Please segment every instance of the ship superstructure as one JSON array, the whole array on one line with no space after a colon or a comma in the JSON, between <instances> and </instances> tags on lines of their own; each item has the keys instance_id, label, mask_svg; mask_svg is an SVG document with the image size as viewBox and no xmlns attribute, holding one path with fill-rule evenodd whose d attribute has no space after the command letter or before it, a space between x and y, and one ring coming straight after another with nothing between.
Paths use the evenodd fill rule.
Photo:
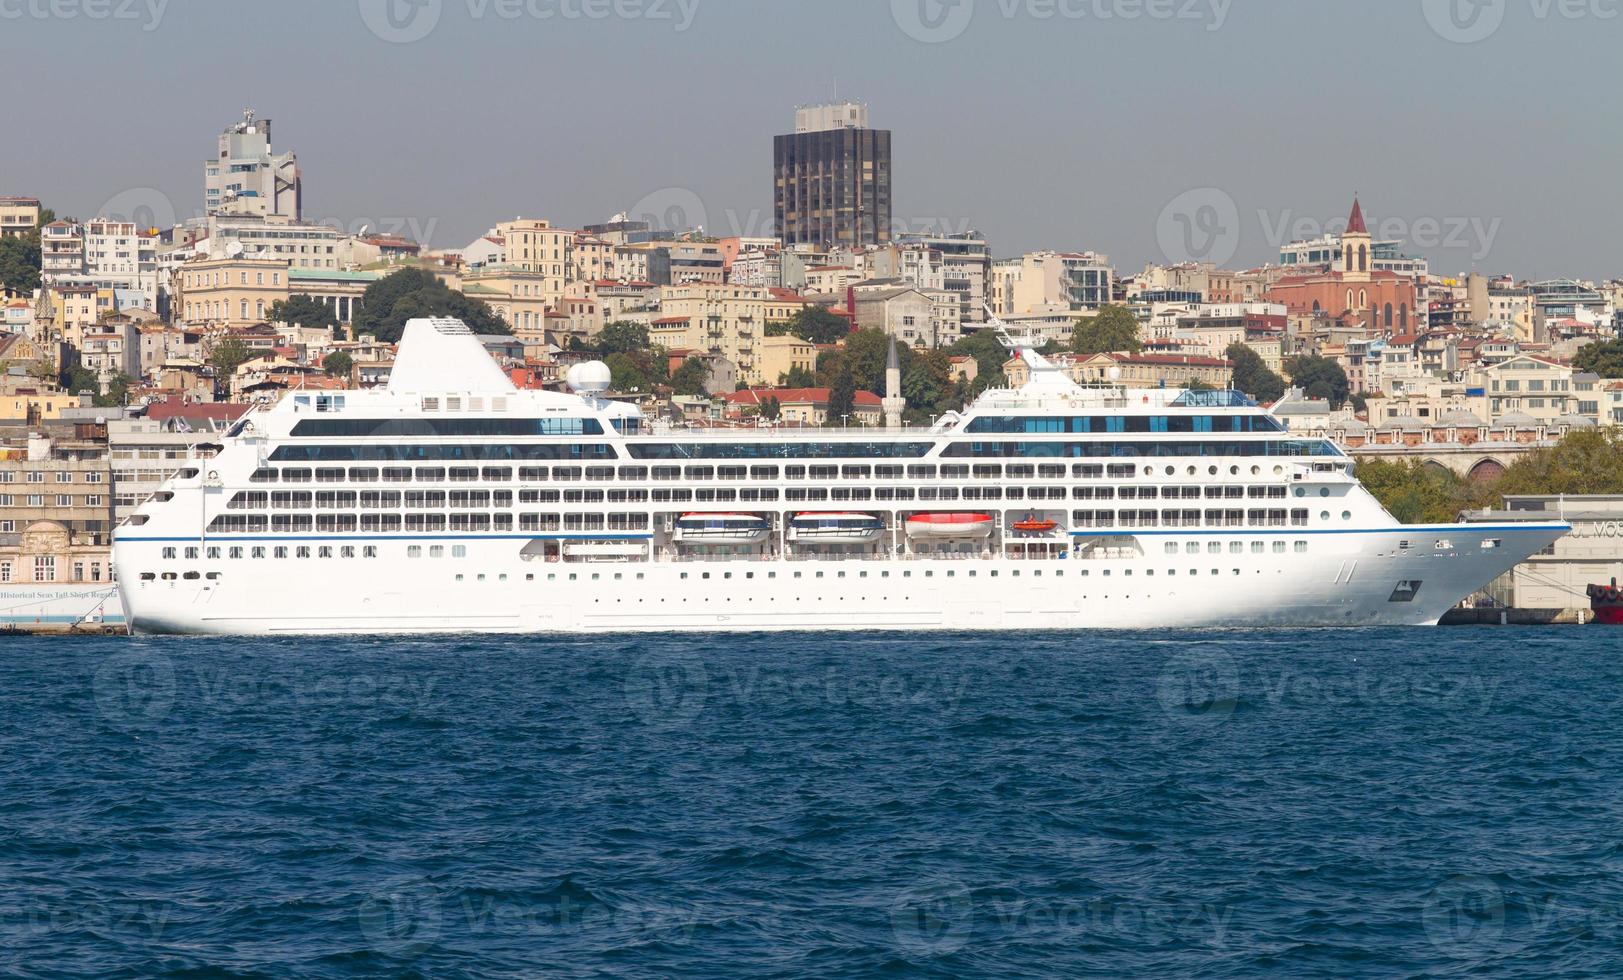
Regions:
<instances>
[{"instance_id":1,"label":"ship superstructure","mask_svg":"<svg viewBox=\"0 0 1623 980\"><path fill-rule=\"evenodd\" d=\"M1350 459L1330 441L1294 436L1271 414L1235 392L1080 387L1028 347L1031 382L1017 390L994 390L930 427L693 429L650 423L632 406L604 398L608 369L594 362L571 369L572 393L517 390L460 321L436 319L408 323L387 387L347 392L294 392L240 422L207 466L183 470L117 530L114 554L128 615L137 630L211 633L667 631L1134 628L1211 626L1433 624L1452 606L1569 529L1563 524L1401 526L1355 480Z\"/></svg>"}]
</instances>

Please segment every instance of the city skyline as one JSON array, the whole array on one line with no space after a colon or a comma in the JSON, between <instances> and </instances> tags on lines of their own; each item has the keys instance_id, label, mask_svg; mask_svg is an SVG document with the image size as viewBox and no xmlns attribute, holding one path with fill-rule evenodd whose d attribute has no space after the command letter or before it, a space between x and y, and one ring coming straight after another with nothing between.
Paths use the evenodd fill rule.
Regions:
<instances>
[{"instance_id":1,"label":"city skyline","mask_svg":"<svg viewBox=\"0 0 1623 980\"><path fill-rule=\"evenodd\" d=\"M157 23L19 14L7 24L32 39L5 69L18 80L47 74L51 51L72 44L85 65L65 86L30 87L15 111L17 132L53 132L53 141L12 140L0 147L6 193L35 195L59 213L90 219L103 205L169 208L181 219L203 209L195 162L221 127L248 105L277 120L277 149L298 152L309 216L456 248L517 213L579 226L621 211L683 215L717 236L771 231L771 143L796 105L850 97L871 105L873 126L895 132L895 223L903 230L979 230L1001 256L1042 248L1106 250L1123 270L1193 256L1241 268L1278 260L1279 245L1337 227L1355 190L1378 237L1400 237L1440 275L1473 270L1530 278L1617 276L1609 225L1623 194L1592 162L1616 151L1607 132L1569 91L1599 90L1614 20L1600 7L1509 5L1481 41L1436 21L1428 3L1349 11L1331 5L981 4L966 23L957 7L922 0L934 19L910 20L908 3L856 5L838 19L800 2L766 7L713 0L635 4L637 15L594 19L577 7L461 1L407 8L407 19L377 22L368 3L280 6L151 4ZM1543 65L1537 84L1483 68L1511 53ZM226 26L263 41L214 53L202 42ZM377 23L423 27L423 10L435 15L426 35L402 43ZM478 96L529 85L530 101ZM783 59L780 37L816 59ZM308 70L287 72L279 60L291 50ZM1393 113L1417 100L1434 107L1423 113Z\"/></svg>"}]
</instances>

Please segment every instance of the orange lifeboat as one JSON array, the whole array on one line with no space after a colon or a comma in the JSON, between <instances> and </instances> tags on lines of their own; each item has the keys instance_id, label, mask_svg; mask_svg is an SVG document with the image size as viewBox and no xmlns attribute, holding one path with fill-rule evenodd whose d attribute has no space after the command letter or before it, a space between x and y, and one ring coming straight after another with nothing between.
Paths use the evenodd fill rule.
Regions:
<instances>
[{"instance_id":1,"label":"orange lifeboat","mask_svg":"<svg viewBox=\"0 0 1623 980\"><path fill-rule=\"evenodd\" d=\"M1029 514L1025 519L1015 522L1012 526L1015 531L1023 533L1044 534L1051 532L1058 526L1057 522L1051 519L1041 519Z\"/></svg>"},{"instance_id":2,"label":"orange lifeboat","mask_svg":"<svg viewBox=\"0 0 1623 980\"><path fill-rule=\"evenodd\" d=\"M909 538L984 538L990 536L996 522L993 515L984 513L923 513L909 516L906 521L906 532Z\"/></svg>"}]
</instances>

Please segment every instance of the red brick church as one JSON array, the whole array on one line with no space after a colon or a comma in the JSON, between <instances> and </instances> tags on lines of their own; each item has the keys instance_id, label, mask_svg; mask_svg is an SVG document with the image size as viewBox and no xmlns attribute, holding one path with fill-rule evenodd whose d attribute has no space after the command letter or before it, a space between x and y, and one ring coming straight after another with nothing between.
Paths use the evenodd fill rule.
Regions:
<instances>
[{"instance_id":1,"label":"red brick church","mask_svg":"<svg viewBox=\"0 0 1623 980\"><path fill-rule=\"evenodd\" d=\"M1412 279L1390 271L1373 269L1372 238L1366 226L1359 201L1355 198L1346 231L1343 235L1339 267L1333 265L1285 275L1265 292L1266 301L1285 305L1290 316L1322 316L1346 325L1363 325L1373 334L1407 333L1416 308L1416 291Z\"/></svg>"}]
</instances>

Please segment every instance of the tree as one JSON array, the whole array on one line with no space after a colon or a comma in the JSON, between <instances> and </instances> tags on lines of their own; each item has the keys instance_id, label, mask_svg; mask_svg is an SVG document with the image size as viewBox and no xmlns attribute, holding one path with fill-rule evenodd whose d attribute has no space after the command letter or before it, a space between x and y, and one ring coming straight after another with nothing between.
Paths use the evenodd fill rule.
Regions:
<instances>
[{"instance_id":1,"label":"tree","mask_svg":"<svg viewBox=\"0 0 1623 980\"><path fill-rule=\"evenodd\" d=\"M965 334L945 351L951 356L971 356L977 361L977 378L987 378L986 386L1003 385L1003 367L1011 358L1011 352L1005 347L994 330L980 329Z\"/></svg>"},{"instance_id":2,"label":"tree","mask_svg":"<svg viewBox=\"0 0 1623 980\"><path fill-rule=\"evenodd\" d=\"M1615 427L1572 430L1555 446L1533 451L1514 462L1491 488L1494 495L1553 494L1582 495L1623 493L1623 433Z\"/></svg>"},{"instance_id":3,"label":"tree","mask_svg":"<svg viewBox=\"0 0 1623 980\"><path fill-rule=\"evenodd\" d=\"M787 373L780 375L779 382L780 386L791 388L806 388L816 386L816 377L811 371L799 366L793 366Z\"/></svg>"},{"instance_id":4,"label":"tree","mask_svg":"<svg viewBox=\"0 0 1623 980\"><path fill-rule=\"evenodd\" d=\"M761 399L759 408L761 418L771 421L777 421L781 415L781 405L777 397L769 395Z\"/></svg>"},{"instance_id":5,"label":"tree","mask_svg":"<svg viewBox=\"0 0 1623 980\"><path fill-rule=\"evenodd\" d=\"M590 347L599 354L624 353L649 350L651 346L648 329L645 325L627 321L617 321L608 324L601 330Z\"/></svg>"},{"instance_id":6,"label":"tree","mask_svg":"<svg viewBox=\"0 0 1623 980\"><path fill-rule=\"evenodd\" d=\"M450 289L432 273L422 269L406 268L397 271L370 285L363 296L360 310L352 321L356 334L371 333L383 342L397 343L408 319L433 316L453 317L462 321L476 334L511 335L511 330L502 318L481 301Z\"/></svg>"},{"instance_id":7,"label":"tree","mask_svg":"<svg viewBox=\"0 0 1623 980\"><path fill-rule=\"evenodd\" d=\"M322 361L323 370L329 377L349 379L353 369L353 358L349 353L342 351L334 351L326 356Z\"/></svg>"},{"instance_id":8,"label":"tree","mask_svg":"<svg viewBox=\"0 0 1623 980\"><path fill-rule=\"evenodd\" d=\"M66 378L62 382L64 388L68 391L75 394L88 391L94 394L99 393L101 388L99 380L95 373L81 366L74 366L67 374Z\"/></svg>"},{"instance_id":9,"label":"tree","mask_svg":"<svg viewBox=\"0 0 1623 980\"><path fill-rule=\"evenodd\" d=\"M252 354L240 338L233 336L227 336L214 345L208 359L215 370L216 389L221 391L227 390L231 379L239 366L251 358Z\"/></svg>"},{"instance_id":10,"label":"tree","mask_svg":"<svg viewBox=\"0 0 1623 980\"><path fill-rule=\"evenodd\" d=\"M1338 409L1348 398L1350 385L1342 367L1334 361L1315 355L1302 355L1288 360L1285 365L1294 385L1302 389L1308 398L1328 400L1332 409Z\"/></svg>"},{"instance_id":11,"label":"tree","mask_svg":"<svg viewBox=\"0 0 1623 980\"><path fill-rule=\"evenodd\" d=\"M1592 342L1579 349L1573 361L1575 367L1579 370L1593 373L1608 379L1623 378L1623 340L1613 340L1602 342Z\"/></svg>"},{"instance_id":12,"label":"tree","mask_svg":"<svg viewBox=\"0 0 1623 980\"><path fill-rule=\"evenodd\" d=\"M1286 387L1284 379L1267 367L1260 355L1244 343L1237 341L1228 346L1224 354L1233 366L1232 384L1235 389L1251 396L1262 402L1275 402L1282 396Z\"/></svg>"},{"instance_id":13,"label":"tree","mask_svg":"<svg viewBox=\"0 0 1623 980\"><path fill-rule=\"evenodd\" d=\"M1139 338L1139 322L1127 307L1114 304L1103 305L1093 316L1078 319L1073 328L1070 348L1073 352L1081 354L1093 354L1107 352L1138 352L1143 348Z\"/></svg>"},{"instance_id":14,"label":"tree","mask_svg":"<svg viewBox=\"0 0 1623 980\"><path fill-rule=\"evenodd\" d=\"M615 353L607 356L603 361L611 370L611 389L621 393L649 391L652 386L647 374L635 358L625 353Z\"/></svg>"},{"instance_id":15,"label":"tree","mask_svg":"<svg viewBox=\"0 0 1623 980\"><path fill-rule=\"evenodd\" d=\"M1453 522L1467 503L1466 490L1459 478L1449 471L1412 458L1401 462L1376 459L1360 461L1354 473L1370 492L1395 519L1404 524Z\"/></svg>"},{"instance_id":16,"label":"tree","mask_svg":"<svg viewBox=\"0 0 1623 980\"><path fill-rule=\"evenodd\" d=\"M796 312L785 325L785 331L813 344L824 345L838 343L851 332L851 324L847 319L831 313L827 308L816 305L809 305Z\"/></svg>"},{"instance_id":17,"label":"tree","mask_svg":"<svg viewBox=\"0 0 1623 980\"><path fill-rule=\"evenodd\" d=\"M10 290L25 296L30 295L41 286L41 260L40 237L37 229L20 236L0 237L0 290Z\"/></svg>"},{"instance_id":18,"label":"tree","mask_svg":"<svg viewBox=\"0 0 1623 980\"><path fill-rule=\"evenodd\" d=\"M698 357L689 357L671 374L670 381L673 391L679 395L695 396L704 394L710 371L704 360Z\"/></svg>"},{"instance_id":19,"label":"tree","mask_svg":"<svg viewBox=\"0 0 1623 980\"><path fill-rule=\"evenodd\" d=\"M826 424L831 427L846 425L855 410L856 381L849 366L843 366L830 387Z\"/></svg>"},{"instance_id":20,"label":"tree","mask_svg":"<svg viewBox=\"0 0 1623 980\"><path fill-rule=\"evenodd\" d=\"M269 321L312 327L337 327L340 322L332 307L306 294L296 294L285 300L278 300L270 306L267 315Z\"/></svg>"},{"instance_id":21,"label":"tree","mask_svg":"<svg viewBox=\"0 0 1623 980\"><path fill-rule=\"evenodd\" d=\"M133 384L133 378L122 372L117 372L109 381L105 394L100 394L94 397L93 404L98 407L115 407L128 405L130 396L130 389Z\"/></svg>"}]
</instances>

